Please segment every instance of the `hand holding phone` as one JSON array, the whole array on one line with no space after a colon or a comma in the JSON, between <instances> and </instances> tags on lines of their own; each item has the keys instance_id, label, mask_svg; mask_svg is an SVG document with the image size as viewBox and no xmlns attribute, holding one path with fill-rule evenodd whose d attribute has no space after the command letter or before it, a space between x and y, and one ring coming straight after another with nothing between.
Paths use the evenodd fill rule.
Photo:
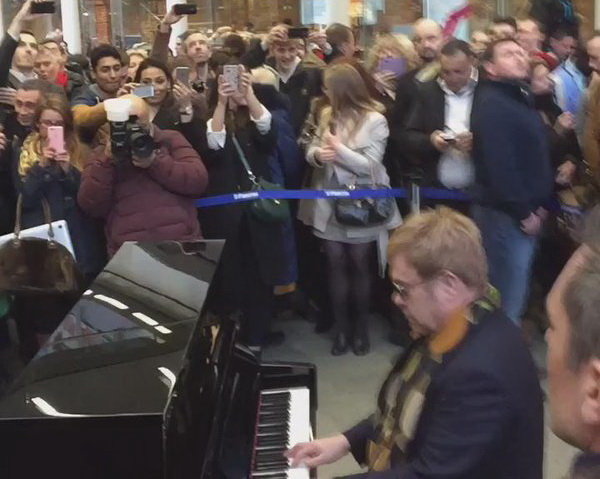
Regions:
<instances>
[{"instance_id":1,"label":"hand holding phone","mask_svg":"<svg viewBox=\"0 0 600 479\"><path fill-rule=\"evenodd\" d=\"M64 153L65 151L64 130L62 126L49 126L47 135L48 141L48 147L52 148L56 153Z\"/></svg>"}]
</instances>

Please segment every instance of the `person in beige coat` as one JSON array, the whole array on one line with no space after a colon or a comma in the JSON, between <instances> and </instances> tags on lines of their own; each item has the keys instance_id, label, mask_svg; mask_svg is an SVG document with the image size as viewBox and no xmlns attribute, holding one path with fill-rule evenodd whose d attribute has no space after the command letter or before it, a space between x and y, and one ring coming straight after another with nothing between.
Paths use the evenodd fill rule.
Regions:
<instances>
[{"instance_id":1,"label":"person in beige coat","mask_svg":"<svg viewBox=\"0 0 600 479\"><path fill-rule=\"evenodd\" d=\"M355 68L348 64L334 64L325 71L324 84L329 103L321 112L316 133L307 151L307 161L313 167L311 189L344 189L353 185L377 185L389 186L389 178L382 162L389 134L388 124L382 113L383 107L372 99L362 78ZM379 258L380 272L385 271L385 251L390 230L401 224L401 217L395 205L393 213L385 223L369 227L351 227L341 224L336 220L334 208L335 201L329 199L301 200L298 218L313 229L313 234L321 239L327 260L329 291L335 326L335 338L332 350L333 355L345 354L351 345L355 355L363 355L369 352L368 325L369 303L374 275L372 270L376 250ZM350 319L350 310L355 314Z\"/></svg>"}]
</instances>

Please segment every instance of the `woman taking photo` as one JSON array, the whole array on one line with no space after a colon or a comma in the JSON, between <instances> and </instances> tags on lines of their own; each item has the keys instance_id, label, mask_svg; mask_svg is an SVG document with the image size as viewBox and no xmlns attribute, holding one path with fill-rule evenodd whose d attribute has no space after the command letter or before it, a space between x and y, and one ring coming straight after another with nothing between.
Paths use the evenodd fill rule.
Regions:
<instances>
[{"instance_id":1,"label":"woman taking photo","mask_svg":"<svg viewBox=\"0 0 600 479\"><path fill-rule=\"evenodd\" d=\"M273 223L262 221L251 213L249 202L200 209L200 216L206 238L227 239L221 262L219 275L215 282L220 292L214 296L222 300L212 306L213 311L222 314L242 313L242 336L249 346L265 346L281 343L284 334L271 332L270 324L274 314L274 286L280 284L286 272L286 259L283 244L283 223ZM212 152L205 160L209 175L209 184L207 196L249 191L253 185L239 155L244 156L254 175L272 182L269 159L275 152L277 138L272 115L257 98L253 88L251 75L239 67L239 90L227 83L222 73L218 77L218 91L213 88L211 102L213 109L212 117L207 123L207 133L208 145Z\"/></svg>"},{"instance_id":2,"label":"woman taking photo","mask_svg":"<svg viewBox=\"0 0 600 479\"><path fill-rule=\"evenodd\" d=\"M388 123L382 114L383 106L372 99L362 78L354 67L344 63L330 66L324 73L324 90L330 104L321 110L317 133L307 151L307 161L313 168L311 189L344 189L357 185L364 187L376 186L389 186L389 179L382 162L389 134ZM298 218L306 224L312 227L314 235L321 239L327 260L329 293L335 324L335 340L331 351L334 356L346 353L350 345L357 356L369 353L368 321L371 292L374 279L373 270L373 260L376 249L378 254L380 274L384 272L388 231L398 226L402 221L393 200L386 220L373 226L348 226L339 222L335 210L335 199L301 200Z\"/></svg>"},{"instance_id":3,"label":"woman taking photo","mask_svg":"<svg viewBox=\"0 0 600 479\"><path fill-rule=\"evenodd\" d=\"M75 130L73 118L70 107L65 98L59 95L47 95L46 99L38 109L34 121L34 130L24 141L22 147L15 152L15 183L23 201L23 209L21 223L23 230L46 223L41 200L46 199L50 207L52 220L66 220L79 266L87 281L91 282L104 266L105 258L101 241L102 236L100 227L82 212L77 203L77 196L80 184L81 174L88 152L87 148L80 142ZM63 127L64 151L57 151L50 143L48 136L48 129L53 126Z\"/></svg>"},{"instance_id":4,"label":"woman taking photo","mask_svg":"<svg viewBox=\"0 0 600 479\"><path fill-rule=\"evenodd\" d=\"M206 113L201 101L197 99L195 93L189 86L174 80L168 67L160 61L150 58L140 62L133 84L127 84L119 91L118 96L132 93L136 87L146 85L152 86L154 90L154 96L143 98L150 108L150 120L162 130L175 130L180 132L198 153L201 157L207 152L205 129L205 123Z\"/></svg>"},{"instance_id":5,"label":"woman taking photo","mask_svg":"<svg viewBox=\"0 0 600 479\"><path fill-rule=\"evenodd\" d=\"M66 220L78 265L87 283L91 282L104 266L106 259L102 238L101 226L82 212L77 203L77 196L80 185L81 173L86 158L87 150L80 142L76 133L70 106L62 95L49 95L36 112L34 120L34 130L24 141L21 147L15 149L13 162L15 186L23 201L21 224L22 230L46 223L43 205L44 200L48 203L52 220ZM18 294L15 303L15 315L17 319L23 358L29 359L64 318L80 295L38 294L34 299L25 294ZM50 145L48 131L49 127L62 127L64 139L62 151Z\"/></svg>"}]
</instances>

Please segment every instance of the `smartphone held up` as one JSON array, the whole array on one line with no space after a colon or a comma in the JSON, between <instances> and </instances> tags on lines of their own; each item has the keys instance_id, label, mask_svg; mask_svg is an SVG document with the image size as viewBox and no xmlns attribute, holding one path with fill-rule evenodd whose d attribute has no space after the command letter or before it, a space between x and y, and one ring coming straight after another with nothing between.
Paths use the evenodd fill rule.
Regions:
<instances>
[{"instance_id":1,"label":"smartphone held up","mask_svg":"<svg viewBox=\"0 0 600 479\"><path fill-rule=\"evenodd\" d=\"M182 3L178 3L173 5L173 12L177 15L193 15L197 13L197 5L193 4Z\"/></svg>"},{"instance_id":2,"label":"smartphone held up","mask_svg":"<svg viewBox=\"0 0 600 479\"><path fill-rule=\"evenodd\" d=\"M31 10L30 10L32 14L52 14L56 12L56 6L54 1L44 1L40 2L35 2L31 4Z\"/></svg>"},{"instance_id":3,"label":"smartphone held up","mask_svg":"<svg viewBox=\"0 0 600 479\"><path fill-rule=\"evenodd\" d=\"M48 142L48 146L53 149L54 149L56 153L64 153L65 151L64 130L62 126L49 126L47 134Z\"/></svg>"},{"instance_id":4,"label":"smartphone held up","mask_svg":"<svg viewBox=\"0 0 600 479\"><path fill-rule=\"evenodd\" d=\"M234 64L230 65L223 65L223 77L226 83L231 86L234 90L239 91L241 87L241 68L239 64Z\"/></svg>"}]
</instances>

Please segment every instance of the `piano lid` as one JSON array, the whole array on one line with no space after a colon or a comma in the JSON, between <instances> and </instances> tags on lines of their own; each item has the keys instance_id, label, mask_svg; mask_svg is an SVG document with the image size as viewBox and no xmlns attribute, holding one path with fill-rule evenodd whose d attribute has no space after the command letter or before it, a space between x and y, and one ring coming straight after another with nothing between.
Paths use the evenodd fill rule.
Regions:
<instances>
[{"instance_id":1,"label":"piano lid","mask_svg":"<svg viewBox=\"0 0 600 479\"><path fill-rule=\"evenodd\" d=\"M194 334L203 334L202 328L196 328L225 242L207 240L191 242L125 243L55 331L45 346L28 365L4 398L0 399L0 419L54 416L141 414L162 414L169 398L171 388L184 365L186 349Z\"/></svg>"}]
</instances>

